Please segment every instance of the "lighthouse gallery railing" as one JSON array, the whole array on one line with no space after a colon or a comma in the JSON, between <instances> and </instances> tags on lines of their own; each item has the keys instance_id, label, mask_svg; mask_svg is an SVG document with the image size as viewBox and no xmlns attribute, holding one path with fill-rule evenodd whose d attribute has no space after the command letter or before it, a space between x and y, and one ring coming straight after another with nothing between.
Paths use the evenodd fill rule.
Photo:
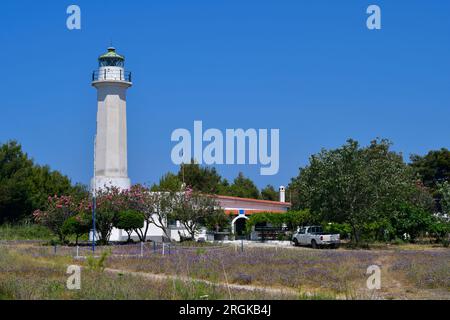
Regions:
<instances>
[{"instance_id":1,"label":"lighthouse gallery railing","mask_svg":"<svg viewBox=\"0 0 450 320\"><path fill-rule=\"evenodd\" d=\"M122 81L132 82L132 73L128 71L116 70L109 70L109 71L105 69L105 70L101 72L97 70L92 72L92 81L101 81L105 80Z\"/></svg>"}]
</instances>

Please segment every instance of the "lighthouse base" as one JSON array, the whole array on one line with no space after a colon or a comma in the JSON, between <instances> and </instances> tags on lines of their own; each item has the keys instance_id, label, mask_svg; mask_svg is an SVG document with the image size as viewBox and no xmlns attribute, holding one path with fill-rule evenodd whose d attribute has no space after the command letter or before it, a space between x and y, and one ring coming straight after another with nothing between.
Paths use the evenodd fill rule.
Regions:
<instances>
[{"instance_id":1,"label":"lighthouse base","mask_svg":"<svg viewBox=\"0 0 450 320\"><path fill-rule=\"evenodd\" d=\"M131 185L130 179L126 177L111 177L97 176L91 180L91 191L93 191L109 187L115 187L121 190L126 190L130 189Z\"/></svg>"}]
</instances>

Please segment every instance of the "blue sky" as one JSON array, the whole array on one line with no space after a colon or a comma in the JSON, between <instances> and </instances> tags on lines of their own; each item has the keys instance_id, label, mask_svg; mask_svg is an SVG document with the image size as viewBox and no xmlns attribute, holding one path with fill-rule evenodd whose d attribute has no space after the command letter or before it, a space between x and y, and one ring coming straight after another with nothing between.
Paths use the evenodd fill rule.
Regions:
<instances>
[{"instance_id":1,"label":"blue sky","mask_svg":"<svg viewBox=\"0 0 450 320\"><path fill-rule=\"evenodd\" d=\"M182 1L19 1L5 0L0 5L0 57L2 62L0 82L1 103L0 122L0 142L16 138L36 161L62 171L75 182L88 183L93 171L93 144L96 114L96 91L90 85L91 73L97 66L97 56L105 51L111 40L118 51L127 57L126 67L133 72L134 86L128 92L128 116L129 174L132 182L149 183L156 182L163 173L177 170L170 160L172 130L179 128L192 129L194 120L202 120L205 128L280 128L280 172L274 176L259 176L259 166L218 166L219 173L231 180L241 170L260 186L287 184L312 153L342 145L350 137L366 144L375 137L390 138L394 143L394 149L404 152L406 159L412 153L424 154L429 150L450 146L450 2L446 0L372 1L351 0L279 1L272 0ZM369 31L366 27L366 7L376 3L382 8L382 31ZM66 27L66 8L71 4L80 5L82 12L82 31L69 31Z\"/></svg>"}]
</instances>

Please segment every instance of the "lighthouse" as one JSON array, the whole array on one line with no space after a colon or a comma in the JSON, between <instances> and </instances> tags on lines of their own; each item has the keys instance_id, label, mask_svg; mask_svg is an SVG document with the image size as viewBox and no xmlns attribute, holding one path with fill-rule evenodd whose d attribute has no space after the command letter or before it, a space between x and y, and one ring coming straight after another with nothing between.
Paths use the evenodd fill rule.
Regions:
<instances>
[{"instance_id":1,"label":"lighthouse","mask_svg":"<svg viewBox=\"0 0 450 320\"><path fill-rule=\"evenodd\" d=\"M126 93L128 88L132 86L131 73L124 70L125 58L116 52L115 48L110 47L107 52L98 58L99 65L97 70L92 73L92 86L97 89L97 125L94 152L94 176L91 182L91 187L93 191L106 187L116 187L122 190L130 188L130 179L128 178L127 159L127 132L126 109Z\"/></svg>"}]
</instances>

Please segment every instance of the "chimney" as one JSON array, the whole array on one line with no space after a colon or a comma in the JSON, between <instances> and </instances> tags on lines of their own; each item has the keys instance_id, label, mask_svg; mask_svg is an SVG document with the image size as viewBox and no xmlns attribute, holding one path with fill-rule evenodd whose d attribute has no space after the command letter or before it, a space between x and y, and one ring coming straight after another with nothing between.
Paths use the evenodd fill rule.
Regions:
<instances>
[{"instance_id":1,"label":"chimney","mask_svg":"<svg viewBox=\"0 0 450 320\"><path fill-rule=\"evenodd\" d=\"M280 186L279 189L279 202L283 202L284 204L285 200L285 188L284 186Z\"/></svg>"}]
</instances>

